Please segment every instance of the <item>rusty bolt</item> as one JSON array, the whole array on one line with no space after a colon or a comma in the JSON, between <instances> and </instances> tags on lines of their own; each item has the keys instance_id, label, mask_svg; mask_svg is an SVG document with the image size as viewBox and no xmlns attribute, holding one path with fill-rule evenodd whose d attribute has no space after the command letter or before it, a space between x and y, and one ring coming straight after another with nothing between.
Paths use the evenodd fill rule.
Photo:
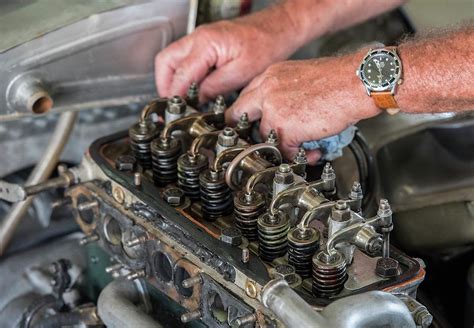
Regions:
<instances>
[{"instance_id":1,"label":"rusty bolt","mask_svg":"<svg viewBox=\"0 0 474 328\"><path fill-rule=\"evenodd\" d=\"M228 227L230 228L224 228L221 232L220 240L232 246L237 246L241 244L242 242L242 235L240 230L236 228L232 227Z\"/></svg>"},{"instance_id":2,"label":"rusty bolt","mask_svg":"<svg viewBox=\"0 0 474 328\"><path fill-rule=\"evenodd\" d=\"M395 259L387 257L386 259L385 257L383 258L378 259L376 266L376 274L380 276L380 277L387 278L393 277L398 275L399 262L395 260Z\"/></svg>"}]
</instances>

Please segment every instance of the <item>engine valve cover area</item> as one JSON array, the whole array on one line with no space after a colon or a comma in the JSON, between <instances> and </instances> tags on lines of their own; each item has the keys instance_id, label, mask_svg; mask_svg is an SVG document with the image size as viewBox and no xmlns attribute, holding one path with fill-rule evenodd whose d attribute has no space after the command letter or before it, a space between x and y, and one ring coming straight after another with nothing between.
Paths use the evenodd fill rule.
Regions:
<instances>
[{"instance_id":1,"label":"engine valve cover area","mask_svg":"<svg viewBox=\"0 0 474 328\"><path fill-rule=\"evenodd\" d=\"M76 220L85 234L85 242L96 242L116 261L121 273L131 280L142 278L151 286L165 294L188 311L181 318L182 323L197 319L211 327L289 325L273 308L265 306L262 296L265 286L276 279L283 279L311 308L321 310L331 303L349 296L374 291L415 296L418 285L423 281L425 272L418 262L389 245L388 235L393 227L388 201L381 201L377 215L369 218L361 216L361 198L350 196L340 199L336 196L335 173L330 164L326 164L319 180L307 181L305 155L302 149L293 162L283 162L276 140L256 144L250 137L248 122L240 128L224 128L222 111L199 112L188 106L177 114L166 115L172 102L154 101L143 110L140 120L129 131L102 138L93 143L80 166L80 182L67 189L67 195L71 198ZM164 124L151 120L151 112L163 117ZM387 269L389 261L395 266Z\"/></svg>"}]
</instances>

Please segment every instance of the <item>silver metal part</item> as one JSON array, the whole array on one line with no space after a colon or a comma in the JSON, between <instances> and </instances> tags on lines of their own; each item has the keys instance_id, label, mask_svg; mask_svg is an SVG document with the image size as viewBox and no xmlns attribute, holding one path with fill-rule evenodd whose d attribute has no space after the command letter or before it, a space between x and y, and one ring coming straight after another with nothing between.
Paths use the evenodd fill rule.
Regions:
<instances>
[{"instance_id":1,"label":"silver metal part","mask_svg":"<svg viewBox=\"0 0 474 328\"><path fill-rule=\"evenodd\" d=\"M293 185L295 181L295 179L293 171L290 166L291 165L285 164L281 164L275 174L273 181L273 196L274 198L281 192L287 189Z\"/></svg>"},{"instance_id":2,"label":"silver metal part","mask_svg":"<svg viewBox=\"0 0 474 328\"><path fill-rule=\"evenodd\" d=\"M412 314L414 319L415 323L423 328L428 328L432 324L433 320L433 316L427 309L427 308L415 299L407 295L401 294L397 295L406 305Z\"/></svg>"},{"instance_id":3,"label":"silver metal part","mask_svg":"<svg viewBox=\"0 0 474 328\"><path fill-rule=\"evenodd\" d=\"M223 114L227 107L225 101L224 97L222 95L218 95L216 98L216 99L212 108L213 112L217 114Z\"/></svg>"},{"instance_id":4,"label":"silver metal part","mask_svg":"<svg viewBox=\"0 0 474 328\"><path fill-rule=\"evenodd\" d=\"M183 117L184 117L186 110L187 106L185 101L182 97L176 96L175 96L168 100L168 105L165 111L165 120L166 124L170 123Z\"/></svg>"},{"instance_id":5,"label":"silver metal part","mask_svg":"<svg viewBox=\"0 0 474 328\"><path fill-rule=\"evenodd\" d=\"M136 303L140 301L140 295L134 283L125 279L121 278L108 284L102 291L99 296L98 303L98 314L106 326L119 328L120 327L137 327L158 328L162 326L148 314L143 311Z\"/></svg>"},{"instance_id":6,"label":"silver metal part","mask_svg":"<svg viewBox=\"0 0 474 328\"><path fill-rule=\"evenodd\" d=\"M223 151L232 147L236 146L239 140L239 137L235 130L229 127L227 127L223 129L223 130L218 136L218 140L216 144L216 155L220 154Z\"/></svg>"},{"instance_id":7,"label":"silver metal part","mask_svg":"<svg viewBox=\"0 0 474 328\"><path fill-rule=\"evenodd\" d=\"M198 310L194 310L196 311L189 312L182 315L181 315L180 319L182 323L187 323L192 321L197 320L201 317L201 312Z\"/></svg>"},{"instance_id":8,"label":"silver metal part","mask_svg":"<svg viewBox=\"0 0 474 328\"><path fill-rule=\"evenodd\" d=\"M54 99L54 107L50 112L62 112L68 110L79 110L94 107L103 108L142 102L154 97L156 93L153 77L154 58L157 53L173 40L183 36L186 31L186 20L189 4L186 0L162 0L134 4L96 14L40 36L0 54L0 73L2 77L0 84L0 94L9 96L0 98L0 120L11 119L34 114L18 107L16 93L6 91L16 89L15 82L21 76L32 76L40 81L51 90L50 97ZM123 49L133 49L133 51L123 51ZM114 55L114 60L109 59Z\"/></svg>"},{"instance_id":9,"label":"silver metal part","mask_svg":"<svg viewBox=\"0 0 474 328\"><path fill-rule=\"evenodd\" d=\"M14 203L25 200L27 196L27 193L25 189L21 186L17 184L9 183L5 181L0 181L0 199L2 199L8 202Z\"/></svg>"},{"instance_id":10,"label":"silver metal part","mask_svg":"<svg viewBox=\"0 0 474 328\"><path fill-rule=\"evenodd\" d=\"M393 295L388 293L377 291L369 292L358 295L351 296L335 301L318 313L291 288L285 280L272 280L266 285L262 291L262 302L267 307L288 327L327 327L350 328L390 327L397 328L401 327L412 328L416 327L415 323L405 303Z\"/></svg>"},{"instance_id":11,"label":"silver metal part","mask_svg":"<svg viewBox=\"0 0 474 328\"><path fill-rule=\"evenodd\" d=\"M37 184L46 180L51 174L56 166L62 152L68 140L75 122L77 113L73 112L62 114L57 124L49 144L42 157L30 175L26 182L27 185ZM17 227L25 213L31 204L33 198L29 197L24 201L14 204L0 226L0 256L4 253Z\"/></svg>"},{"instance_id":12,"label":"silver metal part","mask_svg":"<svg viewBox=\"0 0 474 328\"><path fill-rule=\"evenodd\" d=\"M330 217L328 221L328 236L329 238L339 231L347 227L351 224L352 212L348 205L343 201L337 201L332 210ZM336 246L336 249L341 252L344 256L348 264L352 262L355 246L350 244L349 242L342 242Z\"/></svg>"},{"instance_id":13,"label":"silver metal part","mask_svg":"<svg viewBox=\"0 0 474 328\"><path fill-rule=\"evenodd\" d=\"M39 77L29 74L25 74L15 77L7 88L6 97L10 109L21 113L34 114L43 114L49 112L53 106L53 101L46 88L46 87Z\"/></svg>"}]
</instances>

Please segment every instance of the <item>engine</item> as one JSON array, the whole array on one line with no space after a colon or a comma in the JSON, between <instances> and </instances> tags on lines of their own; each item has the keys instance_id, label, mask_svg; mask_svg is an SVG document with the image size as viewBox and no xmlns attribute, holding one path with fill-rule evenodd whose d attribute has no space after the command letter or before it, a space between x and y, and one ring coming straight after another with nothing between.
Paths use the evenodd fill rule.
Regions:
<instances>
[{"instance_id":1,"label":"engine","mask_svg":"<svg viewBox=\"0 0 474 328\"><path fill-rule=\"evenodd\" d=\"M138 284L166 296L186 310L180 317L182 323L200 321L210 327L322 326L329 327L402 327L429 326L432 317L425 307L415 300L418 285L423 281L425 272L419 262L390 245L390 233L393 228L391 207L388 200L381 198L375 215L365 216L363 189L358 181L346 181L351 186L349 194L341 195L336 185L336 173L329 162L319 172L308 166L303 148L292 161L284 161L278 147L278 135L272 130L265 140L259 140L245 113L235 127L226 126L224 120L226 105L223 97L219 97L210 105L197 109L197 85L192 85L186 98L156 99L143 108L137 121L127 131L102 138L92 144L79 166L60 170L59 176L43 184L21 188L3 185L3 197L14 201L50 188L65 188L65 196L71 203L76 221L85 235L80 241L81 245L97 244L112 260L103 273L117 278L98 297L97 315L106 326L155 326L152 314L131 310L133 301L129 300L128 313L117 299L129 297L122 289Z\"/></svg>"}]
</instances>

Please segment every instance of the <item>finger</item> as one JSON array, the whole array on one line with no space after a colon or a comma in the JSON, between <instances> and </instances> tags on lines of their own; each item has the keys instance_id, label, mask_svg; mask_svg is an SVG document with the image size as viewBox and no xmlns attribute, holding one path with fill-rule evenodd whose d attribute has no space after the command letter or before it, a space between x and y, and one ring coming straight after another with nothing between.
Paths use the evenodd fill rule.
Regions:
<instances>
[{"instance_id":1,"label":"finger","mask_svg":"<svg viewBox=\"0 0 474 328\"><path fill-rule=\"evenodd\" d=\"M295 146L291 146L283 144L282 143L279 147L280 150L282 154L288 161L292 161L298 152L299 148L300 147Z\"/></svg>"},{"instance_id":2,"label":"finger","mask_svg":"<svg viewBox=\"0 0 474 328\"><path fill-rule=\"evenodd\" d=\"M193 48L188 56L182 60L178 66L177 66L173 76L170 91L173 95L178 95L183 96L186 92L192 82L200 83L209 73L209 69L215 65L217 60L217 56L210 46L208 49L203 51L202 47L197 48Z\"/></svg>"},{"instance_id":3,"label":"finger","mask_svg":"<svg viewBox=\"0 0 474 328\"><path fill-rule=\"evenodd\" d=\"M261 103L260 95L257 89L248 88L244 89L232 106L226 111L226 122L230 123L230 124L238 122L239 118L243 113L247 113L249 121L254 121L260 119L261 115Z\"/></svg>"},{"instance_id":4,"label":"finger","mask_svg":"<svg viewBox=\"0 0 474 328\"><path fill-rule=\"evenodd\" d=\"M200 85L200 101L205 102L215 98L219 95L224 94L224 95L241 88L247 84L251 78L245 73L243 71L242 63L238 61L233 60L220 67L215 70L204 79Z\"/></svg>"},{"instance_id":5,"label":"finger","mask_svg":"<svg viewBox=\"0 0 474 328\"><path fill-rule=\"evenodd\" d=\"M155 60L155 77L158 94L162 97L171 97L170 90L171 84L175 70L179 64L188 54L192 46L192 42L188 36L173 43L156 55Z\"/></svg>"},{"instance_id":6,"label":"finger","mask_svg":"<svg viewBox=\"0 0 474 328\"><path fill-rule=\"evenodd\" d=\"M308 150L307 152L306 150L306 155L308 162L308 164L313 166L316 165L321 157L321 152L318 150Z\"/></svg>"},{"instance_id":7,"label":"finger","mask_svg":"<svg viewBox=\"0 0 474 328\"><path fill-rule=\"evenodd\" d=\"M262 117L261 121L260 122L260 135L263 141L264 139L264 142L267 138L269 134L272 129L272 126L271 126L266 118L267 117Z\"/></svg>"}]
</instances>

